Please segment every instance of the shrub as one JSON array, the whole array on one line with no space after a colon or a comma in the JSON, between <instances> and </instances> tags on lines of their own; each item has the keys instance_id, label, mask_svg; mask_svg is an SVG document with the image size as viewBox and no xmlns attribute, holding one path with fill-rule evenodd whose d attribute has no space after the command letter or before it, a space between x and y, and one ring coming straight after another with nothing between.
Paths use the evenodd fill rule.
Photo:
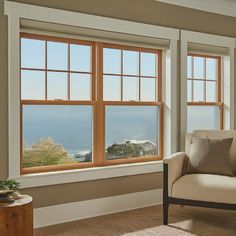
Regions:
<instances>
[{"instance_id":1,"label":"shrub","mask_svg":"<svg viewBox=\"0 0 236 236\"><path fill-rule=\"evenodd\" d=\"M23 154L23 167L28 167L45 166L56 165L74 163L74 161L72 160L67 152L61 144L56 144L52 138L48 137L49 138L45 138L41 139L36 143L32 145L32 148L28 149L24 147Z\"/></svg>"}]
</instances>

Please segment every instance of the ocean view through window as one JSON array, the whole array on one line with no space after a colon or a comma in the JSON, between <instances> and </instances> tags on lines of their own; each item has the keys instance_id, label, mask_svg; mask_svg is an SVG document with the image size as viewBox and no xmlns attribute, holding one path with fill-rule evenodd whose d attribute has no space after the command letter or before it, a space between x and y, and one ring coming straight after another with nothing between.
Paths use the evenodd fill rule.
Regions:
<instances>
[{"instance_id":1,"label":"ocean view through window","mask_svg":"<svg viewBox=\"0 0 236 236\"><path fill-rule=\"evenodd\" d=\"M109 165L144 161L159 160L163 155L163 114L161 86L162 82L161 69L161 50L137 47L109 44L73 39L33 34L21 33L21 149L21 173L31 173Z\"/></svg>"}]
</instances>

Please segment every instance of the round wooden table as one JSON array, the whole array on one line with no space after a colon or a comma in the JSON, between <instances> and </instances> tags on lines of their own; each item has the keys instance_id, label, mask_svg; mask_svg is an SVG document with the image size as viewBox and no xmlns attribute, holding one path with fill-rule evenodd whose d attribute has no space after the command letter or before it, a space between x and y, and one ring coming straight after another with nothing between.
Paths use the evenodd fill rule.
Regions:
<instances>
[{"instance_id":1,"label":"round wooden table","mask_svg":"<svg viewBox=\"0 0 236 236\"><path fill-rule=\"evenodd\" d=\"M33 212L32 197L31 197L27 195L22 195L21 199L16 200L12 203L0 203L0 236L33 236Z\"/></svg>"}]
</instances>

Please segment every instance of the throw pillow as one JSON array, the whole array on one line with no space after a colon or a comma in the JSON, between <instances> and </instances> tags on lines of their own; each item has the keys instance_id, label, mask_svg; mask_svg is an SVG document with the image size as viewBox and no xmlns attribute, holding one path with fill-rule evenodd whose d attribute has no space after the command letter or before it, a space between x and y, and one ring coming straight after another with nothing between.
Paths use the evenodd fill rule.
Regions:
<instances>
[{"instance_id":1,"label":"throw pillow","mask_svg":"<svg viewBox=\"0 0 236 236\"><path fill-rule=\"evenodd\" d=\"M185 174L199 173L206 174L215 174L233 176L233 172L230 166L230 149L233 139L233 138L224 139L220 140L208 139L196 137L193 137L192 143L190 149L189 157L186 169Z\"/></svg>"}]
</instances>

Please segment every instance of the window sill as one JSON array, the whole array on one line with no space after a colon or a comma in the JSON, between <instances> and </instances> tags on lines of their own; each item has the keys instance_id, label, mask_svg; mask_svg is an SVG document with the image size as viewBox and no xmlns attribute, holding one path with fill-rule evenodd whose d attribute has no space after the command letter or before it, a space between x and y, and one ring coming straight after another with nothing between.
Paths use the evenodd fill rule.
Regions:
<instances>
[{"instance_id":1,"label":"window sill","mask_svg":"<svg viewBox=\"0 0 236 236\"><path fill-rule=\"evenodd\" d=\"M127 176L140 174L144 174L158 172L162 172L163 168L163 161L152 161L151 162L128 164L117 165L115 166L97 167L64 171L50 172L46 173L42 173L23 175L15 180L19 181L21 184L21 188L26 188L44 186L52 185L69 183L76 182L94 180L103 179L115 177Z\"/></svg>"}]
</instances>

